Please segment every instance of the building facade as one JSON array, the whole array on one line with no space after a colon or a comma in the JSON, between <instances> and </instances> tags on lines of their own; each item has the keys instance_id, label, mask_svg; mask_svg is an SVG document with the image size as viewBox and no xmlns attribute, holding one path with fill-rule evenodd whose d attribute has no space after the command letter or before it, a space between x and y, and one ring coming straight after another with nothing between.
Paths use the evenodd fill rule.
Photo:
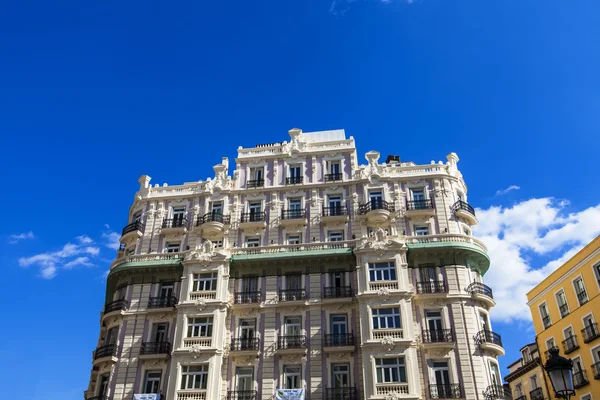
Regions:
<instances>
[{"instance_id":1,"label":"building facade","mask_svg":"<svg viewBox=\"0 0 600 400\"><path fill-rule=\"evenodd\" d=\"M520 349L522 357L518 360L508 366L509 374L505 377L505 381L509 384L514 400L548 400L554 397L550 395L551 389L548 385L543 367L543 361L536 343L530 343Z\"/></svg>"},{"instance_id":2,"label":"building facade","mask_svg":"<svg viewBox=\"0 0 600 400\"><path fill-rule=\"evenodd\" d=\"M504 354L500 336L492 330L489 313L494 304L492 290L481 281L490 264L485 245L472 236L471 226L477 222L473 208L467 203L467 187L457 167L458 155L450 153L445 162L418 165L390 155L384 163L376 151L366 153L366 164L359 165L354 139L341 130L305 133L293 128L287 141L239 149L234 172L230 174L227 157L214 167L214 178L175 186L151 184L149 176L142 176L121 240L122 245L108 275L105 306L86 399L123 400L157 392L166 400L273 399L278 389L302 389L309 400L416 399L452 398L469 399L494 399L511 397L502 386L497 357Z\"/></svg>"},{"instance_id":3,"label":"building facade","mask_svg":"<svg viewBox=\"0 0 600 400\"><path fill-rule=\"evenodd\" d=\"M573 377L577 399L585 400L600 399L600 332L596 320L600 315L600 235L551 274L527 294L530 309L536 334L536 339L544 363L548 358L548 350L553 347L558 347L562 356L569 358L574 362Z\"/></svg>"}]
</instances>

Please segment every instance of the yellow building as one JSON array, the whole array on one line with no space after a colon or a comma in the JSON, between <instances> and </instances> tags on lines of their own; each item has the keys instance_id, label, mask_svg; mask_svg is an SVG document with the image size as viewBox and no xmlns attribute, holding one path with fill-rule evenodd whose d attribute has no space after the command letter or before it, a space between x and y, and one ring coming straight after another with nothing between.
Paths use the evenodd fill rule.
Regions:
<instances>
[{"instance_id":1,"label":"yellow building","mask_svg":"<svg viewBox=\"0 0 600 400\"><path fill-rule=\"evenodd\" d=\"M536 343L531 343L520 349L522 357L518 360L508 366L509 373L504 379L509 384L512 394L514 400L543 400L552 398L547 394L552 392L548 382L544 379L545 377L542 365L543 361Z\"/></svg>"},{"instance_id":2,"label":"yellow building","mask_svg":"<svg viewBox=\"0 0 600 400\"><path fill-rule=\"evenodd\" d=\"M597 321L600 317L600 235L590 243L528 293L527 296L536 334L536 342L544 364L548 358L548 349L555 346L559 348L561 355L571 359L574 363L573 376L576 394L572 399L585 400L600 399L600 332ZM547 375L543 375L547 380Z\"/></svg>"}]
</instances>

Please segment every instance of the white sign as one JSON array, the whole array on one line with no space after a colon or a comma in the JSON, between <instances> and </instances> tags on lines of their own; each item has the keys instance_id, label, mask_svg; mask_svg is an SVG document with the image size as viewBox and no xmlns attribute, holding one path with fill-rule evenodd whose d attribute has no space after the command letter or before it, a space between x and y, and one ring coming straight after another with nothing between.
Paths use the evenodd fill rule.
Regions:
<instances>
[{"instance_id":1,"label":"white sign","mask_svg":"<svg viewBox=\"0 0 600 400\"><path fill-rule=\"evenodd\" d=\"M305 390L303 389L277 389L276 392L276 400L305 400Z\"/></svg>"},{"instance_id":2,"label":"white sign","mask_svg":"<svg viewBox=\"0 0 600 400\"><path fill-rule=\"evenodd\" d=\"M160 400L161 396L160 394L134 394L133 396L133 400Z\"/></svg>"}]
</instances>

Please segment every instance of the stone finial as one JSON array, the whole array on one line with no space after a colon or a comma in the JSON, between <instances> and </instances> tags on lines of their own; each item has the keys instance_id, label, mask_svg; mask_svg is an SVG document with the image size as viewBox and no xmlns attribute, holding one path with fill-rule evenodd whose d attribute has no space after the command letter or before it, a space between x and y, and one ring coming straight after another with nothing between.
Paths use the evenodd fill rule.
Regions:
<instances>
[{"instance_id":1,"label":"stone finial","mask_svg":"<svg viewBox=\"0 0 600 400\"><path fill-rule=\"evenodd\" d=\"M226 167L226 170L228 170L229 164L228 157L222 157L222 163L220 163Z\"/></svg>"},{"instance_id":2,"label":"stone finial","mask_svg":"<svg viewBox=\"0 0 600 400\"><path fill-rule=\"evenodd\" d=\"M288 132L292 140L293 140L302 134L302 130L298 128L293 128L288 131Z\"/></svg>"},{"instance_id":3,"label":"stone finial","mask_svg":"<svg viewBox=\"0 0 600 400\"><path fill-rule=\"evenodd\" d=\"M148 188L151 180L151 177L147 175L142 175L138 180L138 181L140 184L140 190Z\"/></svg>"},{"instance_id":4,"label":"stone finial","mask_svg":"<svg viewBox=\"0 0 600 400\"><path fill-rule=\"evenodd\" d=\"M452 152L453 153L449 153L446 157L450 165L454 165L454 166L458 163L459 159L458 155L456 153Z\"/></svg>"},{"instance_id":5,"label":"stone finial","mask_svg":"<svg viewBox=\"0 0 600 400\"><path fill-rule=\"evenodd\" d=\"M369 163L370 164L377 164L380 157L380 153L376 151L370 151L365 154L365 157Z\"/></svg>"}]
</instances>

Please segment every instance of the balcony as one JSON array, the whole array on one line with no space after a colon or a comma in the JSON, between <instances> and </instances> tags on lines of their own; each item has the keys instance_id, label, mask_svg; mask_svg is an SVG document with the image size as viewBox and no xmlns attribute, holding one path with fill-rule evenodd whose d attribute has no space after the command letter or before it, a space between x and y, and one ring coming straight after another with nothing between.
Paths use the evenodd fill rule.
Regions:
<instances>
[{"instance_id":1,"label":"balcony","mask_svg":"<svg viewBox=\"0 0 600 400\"><path fill-rule=\"evenodd\" d=\"M262 295L260 291L250 291L246 292L234 292L234 304L251 304L260 303L262 300Z\"/></svg>"},{"instance_id":2,"label":"balcony","mask_svg":"<svg viewBox=\"0 0 600 400\"><path fill-rule=\"evenodd\" d=\"M187 218L172 218L168 219L164 219L162 223L161 230L161 234L184 234L187 230Z\"/></svg>"},{"instance_id":3,"label":"balcony","mask_svg":"<svg viewBox=\"0 0 600 400\"><path fill-rule=\"evenodd\" d=\"M257 354L260 348L260 340L257 338L232 338L230 346L230 352L240 354Z\"/></svg>"},{"instance_id":4,"label":"balcony","mask_svg":"<svg viewBox=\"0 0 600 400\"><path fill-rule=\"evenodd\" d=\"M176 400L207 400L207 391L205 390L187 390L185 391L178 391L177 394Z\"/></svg>"},{"instance_id":5,"label":"balcony","mask_svg":"<svg viewBox=\"0 0 600 400\"><path fill-rule=\"evenodd\" d=\"M306 294L305 289L287 289L285 290L280 290L279 293L279 302L298 301L305 301L306 299Z\"/></svg>"},{"instance_id":6,"label":"balcony","mask_svg":"<svg viewBox=\"0 0 600 400\"><path fill-rule=\"evenodd\" d=\"M551 319L549 315L546 316L542 318L543 322L544 329L548 329L552 324Z\"/></svg>"},{"instance_id":7,"label":"balcony","mask_svg":"<svg viewBox=\"0 0 600 400\"><path fill-rule=\"evenodd\" d=\"M356 388L354 387L344 387L340 388L325 388L325 400L358 400Z\"/></svg>"},{"instance_id":8,"label":"balcony","mask_svg":"<svg viewBox=\"0 0 600 400\"><path fill-rule=\"evenodd\" d=\"M559 306L560 313L562 318L567 317L565 316L569 315L569 311L568 304L563 304Z\"/></svg>"},{"instance_id":9,"label":"balcony","mask_svg":"<svg viewBox=\"0 0 600 400\"><path fill-rule=\"evenodd\" d=\"M455 216L458 217L463 218L468 224L473 225L477 224L477 221L474 208L466 202L459 200L453 205L451 209Z\"/></svg>"},{"instance_id":10,"label":"balcony","mask_svg":"<svg viewBox=\"0 0 600 400\"><path fill-rule=\"evenodd\" d=\"M240 228L244 229L265 228L266 226L266 215L264 211L255 211L253 212L241 213Z\"/></svg>"},{"instance_id":11,"label":"balcony","mask_svg":"<svg viewBox=\"0 0 600 400\"><path fill-rule=\"evenodd\" d=\"M348 211L346 206L338 206L323 207L322 212L322 219L324 223L335 223L346 222L349 220Z\"/></svg>"},{"instance_id":12,"label":"balcony","mask_svg":"<svg viewBox=\"0 0 600 400\"><path fill-rule=\"evenodd\" d=\"M383 200L372 200L368 202L360 205L358 211L360 215L366 215L367 221L375 225L379 225L389 220L390 213L395 212L395 208L393 204Z\"/></svg>"},{"instance_id":13,"label":"balcony","mask_svg":"<svg viewBox=\"0 0 600 400\"><path fill-rule=\"evenodd\" d=\"M487 330L483 330L478 332L474 339L475 340L475 344L479 345L482 350L486 350L498 356L503 356L505 353L502 343L501 336L494 332Z\"/></svg>"},{"instance_id":14,"label":"balcony","mask_svg":"<svg viewBox=\"0 0 600 400\"><path fill-rule=\"evenodd\" d=\"M168 296L164 297L150 297L148 302L147 309L154 309L173 308L177 305L178 301L177 297L173 296Z\"/></svg>"},{"instance_id":15,"label":"balcony","mask_svg":"<svg viewBox=\"0 0 600 400\"><path fill-rule=\"evenodd\" d=\"M600 362L598 362L592 365L592 370L594 375L594 379L596 380L600 380Z\"/></svg>"},{"instance_id":16,"label":"balcony","mask_svg":"<svg viewBox=\"0 0 600 400\"><path fill-rule=\"evenodd\" d=\"M571 353L579 348L579 347L576 336L572 335L564 340L562 342L564 353L567 354Z\"/></svg>"},{"instance_id":17,"label":"balcony","mask_svg":"<svg viewBox=\"0 0 600 400\"><path fill-rule=\"evenodd\" d=\"M197 231L201 231L204 236L210 237L214 237L219 236L224 233L225 229L225 225L229 225L231 220L230 215L224 215L219 212L211 212L197 218L195 229Z\"/></svg>"},{"instance_id":18,"label":"balcony","mask_svg":"<svg viewBox=\"0 0 600 400\"><path fill-rule=\"evenodd\" d=\"M278 336L277 346L277 350L280 351L296 353L299 352L305 352L307 346L306 341L306 335L292 335L294 336L286 335L282 336Z\"/></svg>"},{"instance_id":19,"label":"balcony","mask_svg":"<svg viewBox=\"0 0 600 400\"><path fill-rule=\"evenodd\" d=\"M160 341L158 342L142 342L140 349L140 358L145 359L149 358L162 357L167 357L171 351L171 343L167 341Z\"/></svg>"},{"instance_id":20,"label":"balcony","mask_svg":"<svg viewBox=\"0 0 600 400\"><path fill-rule=\"evenodd\" d=\"M375 387L376 395L381 396L385 396L385 398L392 398L392 399L400 397L405 397L397 395L405 395L409 394L409 387L408 383L402 383L398 382L398 383L391 382L389 383L377 383Z\"/></svg>"},{"instance_id":21,"label":"balcony","mask_svg":"<svg viewBox=\"0 0 600 400\"><path fill-rule=\"evenodd\" d=\"M211 348L212 346L212 337L200 336L196 336L198 337L187 337L183 339L183 347L186 348L191 348L195 347L204 348Z\"/></svg>"},{"instance_id":22,"label":"balcony","mask_svg":"<svg viewBox=\"0 0 600 400\"><path fill-rule=\"evenodd\" d=\"M258 392L255 390L237 390L233 391L227 391L227 395L226 400L257 400L258 398Z\"/></svg>"},{"instance_id":23,"label":"balcony","mask_svg":"<svg viewBox=\"0 0 600 400\"><path fill-rule=\"evenodd\" d=\"M101 395L99 396L87 397L86 400L109 400L111 399L107 396Z\"/></svg>"},{"instance_id":24,"label":"balcony","mask_svg":"<svg viewBox=\"0 0 600 400\"><path fill-rule=\"evenodd\" d=\"M122 231L122 235L120 241L126 243L130 243L134 241L143 236L144 228L144 224L140 221L136 221L132 223L125 226Z\"/></svg>"},{"instance_id":25,"label":"balcony","mask_svg":"<svg viewBox=\"0 0 600 400\"><path fill-rule=\"evenodd\" d=\"M123 311L127 309L129 305L128 301L124 299L120 299L120 300L113 301L106 304L104 308L104 315L114 312L119 311Z\"/></svg>"},{"instance_id":26,"label":"balcony","mask_svg":"<svg viewBox=\"0 0 600 400\"><path fill-rule=\"evenodd\" d=\"M195 291L189 292L189 300L194 301L201 299L208 300L215 300L217 295L217 294L216 290L202 290L200 291Z\"/></svg>"},{"instance_id":27,"label":"balcony","mask_svg":"<svg viewBox=\"0 0 600 400\"><path fill-rule=\"evenodd\" d=\"M97 348L94 352L94 361L112 357L116 356L117 347L116 344L107 344Z\"/></svg>"},{"instance_id":28,"label":"balcony","mask_svg":"<svg viewBox=\"0 0 600 400\"><path fill-rule=\"evenodd\" d=\"M588 302L589 300L586 290L581 292L577 293L577 297L580 305L581 306Z\"/></svg>"},{"instance_id":29,"label":"balcony","mask_svg":"<svg viewBox=\"0 0 600 400\"><path fill-rule=\"evenodd\" d=\"M485 400L512 400L512 394L510 388L499 385L490 385L484 390L484 394Z\"/></svg>"},{"instance_id":30,"label":"balcony","mask_svg":"<svg viewBox=\"0 0 600 400\"><path fill-rule=\"evenodd\" d=\"M354 347L355 343L353 333L346 333L342 334L325 334L324 347L326 351L334 351L338 350L343 351L347 351L349 347Z\"/></svg>"},{"instance_id":31,"label":"balcony","mask_svg":"<svg viewBox=\"0 0 600 400\"><path fill-rule=\"evenodd\" d=\"M428 200L422 199L424 200L406 200L406 215L410 217L419 216L433 216L435 212L435 208L432 200Z\"/></svg>"},{"instance_id":32,"label":"balcony","mask_svg":"<svg viewBox=\"0 0 600 400\"><path fill-rule=\"evenodd\" d=\"M588 384L589 384L589 382L586 375L586 372L583 368L582 370L575 372L574 370L573 375L573 385L574 389L577 389Z\"/></svg>"},{"instance_id":33,"label":"balcony","mask_svg":"<svg viewBox=\"0 0 600 400\"><path fill-rule=\"evenodd\" d=\"M282 210L281 217L280 225L287 227L287 226L300 225L306 225L306 213L304 209L290 209L286 210Z\"/></svg>"},{"instance_id":34,"label":"balcony","mask_svg":"<svg viewBox=\"0 0 600 400\"><path fill-rule=\"evenodd\" d=\"M462 398L462 394L460 384L435 384L429 386L429 394L431 399L453 399Z\"/></svg>"},{"instance_id":35,"label":"balcony","mask_svg":"<svg viewBox=\"0 0 600 400\"><path fill-rule=\"evenodd\" d=\"M330 174L325 174L324 177L324 181L327 182L341 181L343 178L343 174L341 173L332 173Z\"/></svg>"},{"instance_id":36,"label":"balcony","mask_svg":"<svg viewBox=\"0 0 600 400\"><path fill-rule=\"evenodd\" d=\"M426 282L417 282L416 290L417 294L447 294L447 289L446 285L444 281L428 281Z\"/></svg>"},{"instance_id":37,"label":"balcony","mask_svg":"<svg viewBox=\"0 0 600 400\"><path fill-rule=\"evenodd\" d=\"M543 392L541 387L533 390L529 392L530 398L530 400L544 400L544 397Z\"/></svg>"},{"instance_id":38,"label":"balcony","mask_svg":"<svg viewBox=\"0 0 600 400\"><path fill-rule=\"evenodd\" d=\"M330 287L323 287L323 298L326 299L352 298L353 296L351 286L334 286Z\"/></svg>"},{"instance_id":39,"label":"balcony","mask_svg":"<svg viewBox=\"0 0 600 400\"><path fill-rule=\"evenodd\" d=\"M379 341L388 338L394 340L400 340L404 338L403 332L403 328L392 328L390 329L374 329L371 331L372 339Z\"/></svg>"},{"instance_id":40,"label":"balcony","mask_svg":"<svg viewBox=\"0 0 600 400\"><path fill-rule=\"evenodd\" d=\"M301 176L295 176L293 177L286 177L286 185L302 184L303 182L303 177Z\"/></svg>"},{"instance_id":41,"label":"balcony","mask_svg":"<svg viewBox=\"0 0 600 400\"><path fill-rule=\"evenodd\" d=\"M453 343L455 339L454 338L454 334L452 329L441 329L437 330L422 330L422 342L425 344L450 343Z\"/></svg>"},{"instance_id":42,"label":"balcony","mask_svg":"<svg viewBox=\"0 0 600 400\"><path fill-rule=\"evenodd\" d=\"M492 289L488 286L482 283L478 282L473 282L466 289L468 293L470 293L473 298L485 304L488 308L495 306L496 303L493 299L493 294Z\"/></svg>"},{"instance_id":43,"label":"balcony","mask_svg":"<svg viewBox=\"0 0 600 400\"><path fill-rule=\"evenodd\" d=\"M598 330L597 323L592 323L587 326L581 331L584 339L584 343L588 343L594 340L599 337L600 337L600 331Z\"/></svg>"},{"instance_id":44,"label":"balcony","mask_svg":"<svg viewBox=\"0 0 600 400\"><path fill-rule=\"evenodd\" d=\"M264 179L256 179L254 180L250 180L246 181L246 187L249 188L256 188L263 187L264 185Z\"/></svg>"}]
</instances>

